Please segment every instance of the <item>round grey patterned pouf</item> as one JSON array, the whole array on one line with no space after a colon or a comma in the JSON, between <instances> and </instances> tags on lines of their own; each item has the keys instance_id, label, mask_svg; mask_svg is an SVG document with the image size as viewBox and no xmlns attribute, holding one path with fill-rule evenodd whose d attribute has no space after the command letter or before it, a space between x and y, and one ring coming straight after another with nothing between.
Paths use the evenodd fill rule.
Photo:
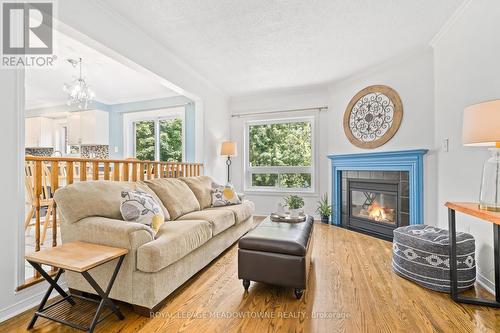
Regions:
<instances>
[{"instance_id":1,"label":"round grey patterned pouf","mask_svg":"<svg viewBox=\"0 0 500 333\"><path fill-rule=\"evenodd\" d=\"M450 292L449 251L449 231L426 225L412 225L398 228L394 230L392 268L395 273L424 287L437 291L446 292ZM457 232L457 251L458 285L459 290L464 290L473 286L476 278L475 243L474 237L469 234L461 232Z\"/></svg>"}]
</instances>

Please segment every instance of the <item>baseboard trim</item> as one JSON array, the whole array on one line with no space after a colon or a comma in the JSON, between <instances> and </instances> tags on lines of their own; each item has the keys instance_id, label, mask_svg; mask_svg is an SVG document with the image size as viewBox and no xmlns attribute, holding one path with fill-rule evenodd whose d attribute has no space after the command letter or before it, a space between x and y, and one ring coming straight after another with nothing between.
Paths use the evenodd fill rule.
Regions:
<instances>
[{"instance_id":1,"label":"baseboard trim","mask_svg":"<svg viewBox=\"0 0 500 333\"><path fill-rule=\"evenodd\" d=\"M25 312L33 309L38 306L43 296L47 291L44 289L30 296L23 299L0 310L0 323ZM49 300L60 295L58 292L54 290L49 298ZM64 282L59 285L63 288L66 292L68 289L66 282Z\"/></svg>"},{"instance_id":2,"label":"baseboard trim","mask_svg":"<svg viewBox=\"0 0 500 333\"><path fill-rule=\"evenodd\" d=\"M485 289L490 293L493 295L495 295L495 286L494 282L491 281L482 275L482 274L479 273L478 272L476 281L477 281L479 285Z\"/></svg>"}]
</instances>

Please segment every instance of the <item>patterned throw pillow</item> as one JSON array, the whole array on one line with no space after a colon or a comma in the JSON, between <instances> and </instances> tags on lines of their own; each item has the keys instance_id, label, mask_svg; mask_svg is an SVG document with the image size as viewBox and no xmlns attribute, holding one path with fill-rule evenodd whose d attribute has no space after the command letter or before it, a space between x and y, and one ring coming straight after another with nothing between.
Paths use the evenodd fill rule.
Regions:
<instances>
[{"instance_id":1,"label":"patterned throw pillow","mask_svg":"<svg viewBox=\"0 0 500 333\"><path fill-rule=\"evenodd\" d=\"M242 203L232 185L228 184L224 186L225 185L220 185L212 182L212 207L217 207L231 205L239 204Z\"/></svg>"},{"instance_id":2,"label":"patterned throw pillow","mask_svg":"<svg viewBox=\"0 0 500 333\"><path fill-rule=\"evenodd\" d=\"M145 192L138 190L121 191L121 202L120 209L123 219L126 221L141 223L153 228L157 232L164 219L163 213L160 206L153 197L153 196Z\"/></svg>"}]
</instances>

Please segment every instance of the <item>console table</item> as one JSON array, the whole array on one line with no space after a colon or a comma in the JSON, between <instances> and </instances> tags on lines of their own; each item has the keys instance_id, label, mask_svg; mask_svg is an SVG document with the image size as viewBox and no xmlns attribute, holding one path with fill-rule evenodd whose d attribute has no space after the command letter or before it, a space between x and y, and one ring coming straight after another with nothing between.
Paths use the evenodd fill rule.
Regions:
<instances>
[{"instance_id":1,"label":"console table","mask_svg":"<svg viewBox=\"0 0 500 333\"><path fill-rule=\"evenodd\" d=\"M50 285L39 306L28 325L28 329L32 329L39 316L85 331L92 332L97 324L113 313L121 320L125 317L109 297L109 294L128 249L118 248L82 242L70 242L59 246L28 254L24 257L41 275ZM100 301L90 298L66 293L57 283L64 270L78 272L85 278L100 297ZM105 292L87 271L110 261L119 258ZM61 295L61 299L45 307L46 302L54 289ZM42 268L42 264L57 267L58 271L54 279ZM82 308L82 312L78 313L71 312L75 306ZM106 308L110 310L106 315L100 316ZM95 312L91 310L96 308Z\"/></svg>"},{"instance_id":2,"label":"console table","mask_svg":"<svg viewBox=\"0 0 500 333\"><path fill-rule=\"evenodd\" d=\"M500 308L500 212L492 212L479 209L479 205L476 203L452 202L447 202L445 205L448 209L449 230L450 244L450 267L451 295L452 299L456 302L478 305ZM456 212L471 216L489 222L493 224L494 252L495 287L495 300L480 299L480 298L460 296L458 292L457 273L456 235Z\"/></svg>"}]
</instances>

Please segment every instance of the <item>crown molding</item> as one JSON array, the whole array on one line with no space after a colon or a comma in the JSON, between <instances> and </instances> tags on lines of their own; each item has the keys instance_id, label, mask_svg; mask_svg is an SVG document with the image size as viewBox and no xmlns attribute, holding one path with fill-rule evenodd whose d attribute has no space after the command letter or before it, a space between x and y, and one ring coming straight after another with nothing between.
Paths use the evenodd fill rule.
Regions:
<instances>
[{"instance_id":1,"label":"crown molding","mask_svg":"<svg viewBox=\"0 0 500 333\"><path fill-rule=\"evenodd\" d=\"M430 46L434 48L438 45L440 41L451 29L457 21L465 13L469 6L472 2L472 0L464 0L464 1L454 12L437 33L432 39L429 44Z\"/></svg>"}]
</instances>

